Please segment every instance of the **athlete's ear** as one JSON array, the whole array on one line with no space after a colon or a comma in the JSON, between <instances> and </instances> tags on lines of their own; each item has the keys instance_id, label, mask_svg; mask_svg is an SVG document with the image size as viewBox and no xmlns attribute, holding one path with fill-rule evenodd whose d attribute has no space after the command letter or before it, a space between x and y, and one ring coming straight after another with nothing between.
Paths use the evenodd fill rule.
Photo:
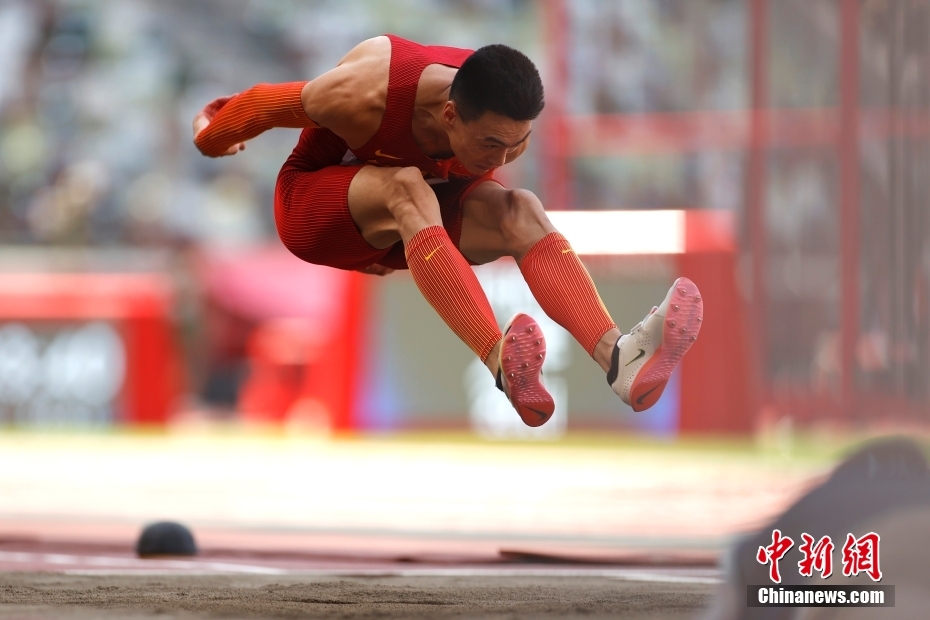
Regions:
<instances>
[{"instance_id":1,"label":"athlete's ear","mask_svg":"<svg viewBox=\"0 0 930 620\"><path fill-rule=\"evenodd\" d=\"M442 112L442 119L450 129L453 127L458 116L455 101L449 100L444 105Z\"/></svg>"}]
</instances>

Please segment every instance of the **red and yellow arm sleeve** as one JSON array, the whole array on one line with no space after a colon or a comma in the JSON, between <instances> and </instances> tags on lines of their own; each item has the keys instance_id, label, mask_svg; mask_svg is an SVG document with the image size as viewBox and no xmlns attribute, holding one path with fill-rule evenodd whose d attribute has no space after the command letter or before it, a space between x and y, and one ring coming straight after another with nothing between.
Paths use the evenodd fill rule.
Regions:
<instances>
[{"instance_id":1,"label":"red and yellow arm sleeve","mask_svg":"<svg viewBox=\"0 0 930 620\"><path fill-rule=\"evenodd\" d=\"M307 81L276 84L259 84L235 96L222 107L207 127L196 136L194 142L198 149L205 155L212 157L218 157L235 144L251 139L272 128L302 128L318 126L306 115L301 102L301 92Z\"/></svg>"}]
</instances>

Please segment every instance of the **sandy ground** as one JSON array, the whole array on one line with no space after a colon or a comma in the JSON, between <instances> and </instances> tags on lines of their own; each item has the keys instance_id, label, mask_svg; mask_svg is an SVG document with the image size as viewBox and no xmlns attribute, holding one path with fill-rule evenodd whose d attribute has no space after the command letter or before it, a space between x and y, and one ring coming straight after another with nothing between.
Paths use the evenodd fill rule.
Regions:
<instances>
[{"instance_id":1,"label":"sandy ground","mask_svg":"<svg viewBox=\"0 0 930 620\"><path fill-rule=\"evenodd\" d=\"M831 464L823 456L792 458L746 446L684 445L601 439L543 444L488 444L449 437L331 440L269 436L0 433L0 620L60 618L534 618L690 618L706 604L720 576L712 564L731 539L781 511ZM143 524L167 518L191 525L202 554L194 561L142 561L131 550ZM565 567L526 565L521 556L557 558Z\"/></svg>"},{"instance_id":2,"label":"sandy ground","mask_svg":"<svg viewBox=\"0 0 930 620\"><path fill-rule=\"evenodd\" d=\"M628 619L689 618L708 601L712 584L647 583L606 578L558 576L513 576L375 577L178 575L87 576L25 573L0 574L0 616L3 620L61 618L78 620L88 618L266 618L445 618L492 619L583 618L590 620L622 617Z\"/></svg>"}]
</instances>

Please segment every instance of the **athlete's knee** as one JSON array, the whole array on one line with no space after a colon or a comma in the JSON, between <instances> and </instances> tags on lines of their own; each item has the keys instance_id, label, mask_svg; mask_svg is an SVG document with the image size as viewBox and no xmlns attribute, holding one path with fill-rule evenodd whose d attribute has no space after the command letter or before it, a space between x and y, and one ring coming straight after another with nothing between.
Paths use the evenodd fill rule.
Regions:
<instances>
[{"instance_id":1,"label":"athlete's knee","mask_svg":"<svg viewBox=\"0 0 930 620\"><path fill-rule=\"evenodd\" d=\"M502 236L509 249L516 251L524 250L527 244L538 240L554 229L549 221L541 202L531 191L523 189L506 190L505 205L500 223Z\"/></svg>"},{"instance_id":2,"label":"athlete's knee","mask_svg":"<svg viewBox=\"0 0 930 620\"><path fill-rule=\"evenodd\" d=\"M429 218L438 214L438 204L430 186L424 180L421 171L415 167L395 168L388 179L387 198L387 207L396 221L401 222L410 218Z\"/></svg>"},{"instance_id":3,"label":"athlete's knee","mask_svg":"<svg viewBox=\"0 0 930 620\"><path fill-rule=\"evenodd\" d=\"M388 180L390 194L392 199L391 203L417 202L424 196L426 192L431 192L430 188L423 178L421 171L415 167L394 168Z\"/></svg>"}]
</instances>

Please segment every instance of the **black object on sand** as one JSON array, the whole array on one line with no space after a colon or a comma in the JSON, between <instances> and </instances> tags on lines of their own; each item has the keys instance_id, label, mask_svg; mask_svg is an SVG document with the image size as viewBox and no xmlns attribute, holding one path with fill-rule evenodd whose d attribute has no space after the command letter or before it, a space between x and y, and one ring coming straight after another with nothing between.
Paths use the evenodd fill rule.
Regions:
<instances>
[{"instance_id":1,"label":"black object on sand","mask_svg":"<svg viewBox=\"0 0 930 620\"><path fill-rule=\"evenodd\" d=\"M164 556L193 556L197 554L197 548L192 533L187 527L175 522L159 522L148 525L144 528L136 545L136 554L142 558Z\"/></svg>"}]
</instances>

